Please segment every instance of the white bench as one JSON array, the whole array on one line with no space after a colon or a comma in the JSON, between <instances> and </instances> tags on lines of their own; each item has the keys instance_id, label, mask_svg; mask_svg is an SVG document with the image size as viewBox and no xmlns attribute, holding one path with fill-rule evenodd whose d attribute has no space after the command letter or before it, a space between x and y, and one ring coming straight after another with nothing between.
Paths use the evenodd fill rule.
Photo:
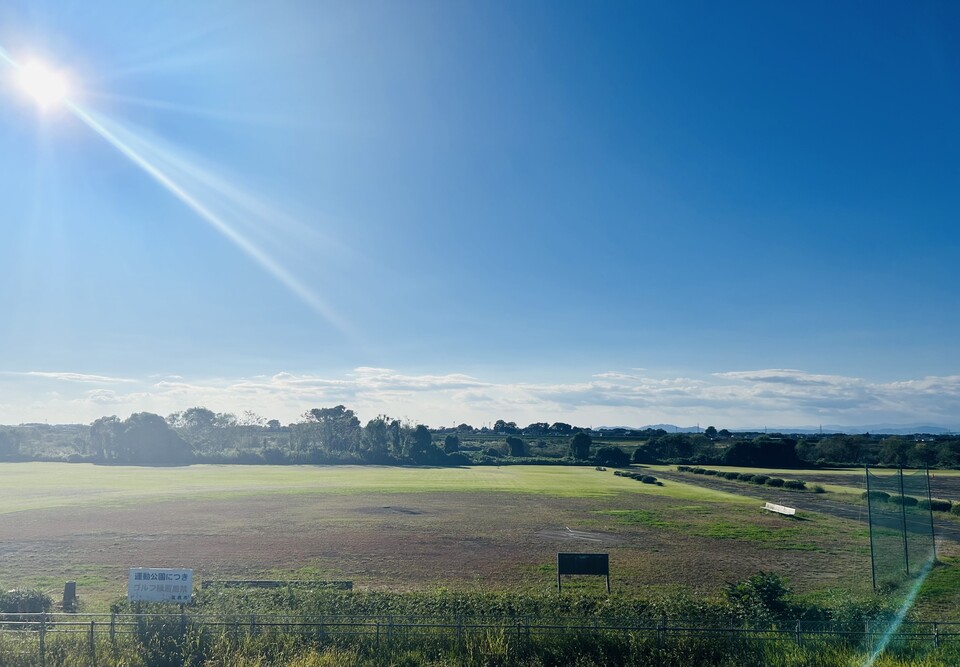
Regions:
<instances>
[{"instance_id":1,"label":"white bench","mask_svg":"<svg viewBox=\"0 0 960 667\"><path fill-rule=\"evenodd\" d=\"M764 504L763 509L769 511L791 516L796 515L796 509L794 508L784 506L767 502Z\"/></svg>"}]
</instances>

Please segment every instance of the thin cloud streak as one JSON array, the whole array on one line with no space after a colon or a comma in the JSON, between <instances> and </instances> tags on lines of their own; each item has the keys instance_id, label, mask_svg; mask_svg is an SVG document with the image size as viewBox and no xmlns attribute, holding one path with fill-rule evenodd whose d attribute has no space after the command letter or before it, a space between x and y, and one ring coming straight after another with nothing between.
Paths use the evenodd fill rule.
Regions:
<instances>
[{"instance_id":1,"label":"thin cloud streak","mask_svg":"<svg viewBox=\"0 0 960 667\"><path fill-rule=\"evenodd\" d=\"M132 379L106 376L102 375L67 372L29 371L25 372L4 372L0 374L8 376L17 376L39 378L61 381L85 383L112 384L121 383L134 383L138 381Z\"/></svg>"},{"instance_id":2,"label":"thin cloud streak","mask_svg":"<svg viewBox=\"0 0 960 667\"><path fill-rule=\"evenodd\" d=\"M554 383L504 383L461 373L435 374L409 374L386 368L360 367L338 376L283 372L272 375L216 379L148 378L138 381L90 374L38 372L0 374L0 423L43 420L88 422L105 414L126 414L143 410L166 414L200 404L218 411L239 413L248 410L289 423L311 408L343 404L357 411L363 420L382 413L436 426L464 422L478 426L500 418L524 424L540 421L562 421L590 426L611 425L640 426L653 423L709 424L730 428L754 427L764 424L801 427L824 422L852 426L871 423L925 423L956 429L956 415L960 409L960 376L930 377L889 382L873 382L860 378L778 369L722 372L703 377L660 377L615 371L601 372L578 381ZM45 381L47 389L24 391L23 382ZM118 386L80 390L83 383L112 383Z\"/></svg>"}]
</instances>

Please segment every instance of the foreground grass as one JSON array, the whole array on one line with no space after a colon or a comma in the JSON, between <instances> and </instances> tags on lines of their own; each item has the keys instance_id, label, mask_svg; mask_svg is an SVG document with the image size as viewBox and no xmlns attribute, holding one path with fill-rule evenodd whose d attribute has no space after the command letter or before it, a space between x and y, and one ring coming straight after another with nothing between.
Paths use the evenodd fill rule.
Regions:
<instances>
[{"instance_id":1,"label":"foreground grass","mask_svg":"<svg viewBox=\"0 0 960 667\"><path fill-rule=\"evenodd\" d=\"M501 634L469 639L458 652L414 647L369 650L347 646L303 647L294 642L278 647L249 642L237 648L224 641L218 654L206 658L156 659L146 656L138 646L122 647L101 645L97 664L128 667L528 667L730 667L861 667L868 664L877 667L954 667L960 663L960 652L953 646L940 648L889 650L874 659L871 653L854 647L799 646L783 641L756 642L752 644L724 646L718 642L639 641L628 638L619 642L601 641L592 638L516 649ZM45 667L85 667L91 664L89 648L82 641L53 641L47 653ZM0 659L5 667L35 667L41 664L37 657L23 654L12 640L0 638Z\"/></svg>"},{"instance_id":2,"label":"foreground grass","mask_svg":"<svg viewBox=\"0 0 960 667\"><path fill-rule=\"evenodd\" d=\"M845 599L813 604L790 600L764 602L769 598L705 599L685 595L640 597L561 595L463 595L443 590L427 594L346 594L304 590L248 591L210 589L202 593L183 621L177 613L143 617L112 639L103 629L95 635L47 632L43 664L50 667L77 667L96 664L132 667L280 667L422 665L458 667L635 666L701 665L707 667L843 667L867 664L892 616L893 608L874 599ZM890 667L955 665L960 658L960 645L951 638L936 649L930 635L895 637L873 665ZM41 664L38 634L0 633L0 666L31 667ZM804 636L794 636L794 614L813 616ZM214 624L195 622L193 615L208 615ZM737 633L730 628L761 630L766 634ZM283 618L281 626L268 624L270 618ZM118 602L117 611L130 612L128 605ZM165 611L157 605L146 610L155 614ZM868 624L876 634L863 633Z\"/></svg>"}]
</instances>

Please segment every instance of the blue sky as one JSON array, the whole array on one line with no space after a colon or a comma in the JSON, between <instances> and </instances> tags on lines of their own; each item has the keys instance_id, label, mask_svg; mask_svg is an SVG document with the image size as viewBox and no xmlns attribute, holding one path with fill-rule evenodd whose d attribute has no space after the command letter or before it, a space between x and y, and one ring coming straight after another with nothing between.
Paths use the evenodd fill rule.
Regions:
<instances>
[{"instance_id":1,"label":"blue sky","mask_svg":"<svg viewBox=\"0 0 960 667\"><path fill-rule=\"evenodd\" d=\"M960 429L960 359L957 299L960 54L955 40L960 10L954 3L699 3L233 2L175 3L30 1L0 6L0 47L12 63L0 60L0 409L0 423L81 421L140 410L166 413L194 405L292 420L309 407L346 403L367 419L381 412L427 423L560 420L584 424L709 423L729 427L925 422ZM75 107L40 110L14 86L17 68L35 57L66 73Z\"/></svg>"}]
</instances>

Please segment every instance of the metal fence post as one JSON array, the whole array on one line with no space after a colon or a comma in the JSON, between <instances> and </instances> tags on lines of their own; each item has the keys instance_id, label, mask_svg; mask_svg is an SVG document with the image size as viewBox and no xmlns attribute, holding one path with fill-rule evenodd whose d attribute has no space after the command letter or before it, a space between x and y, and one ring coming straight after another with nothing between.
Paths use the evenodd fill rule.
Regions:
<instances>
[{"instance_id":1,"label":"metal fence post","mask_svg":"<svg viewBox=\"0 0 960 667\"><path fill-rule=\"evenodd\" d=\"M96 667L97 663L96 657L95 636L95 628L96 622L91 620L89 631L89 644L91 663L92 667Z\"/></svg>"},{"instance_id":2,"label":"metal fence post","mask_svg":"<svg viewBox=\"0 0 960 667\"><path fill-rule=\"evenodd\" d=\"M802 635L801 622L802 621L798 620L796 626L795 634L796 638L796 642L798 646L802 646Z\"/></svg>"},{"instance_id":3,"label":"metal fence post","mask_svg":"<svg viewBox=\"0 0 960 667\"><path fill-rule=\"evenodd\" d=\"M940 648L939 634L938 623L934 621L933 626L933 630L934 648Z\"/></svg>"},{"instance_id":4,"label":"metal fence post","mask_svg":"<svg viewBox=\"0 0 960 667\"><path fill-rule=\"evenodd\" d=\"M115 645L115 633L116 615L115 613L111 613L110 625L109 630L109 636L112 647Z\"/></svg>"},{"instance_id":5,"label":"metal fence post","mask_svg":"<svg viewBox=\"0 0 960 667\"><path fill-rule=\"evenodd\" d=\"M45 656L45 644L46 622L46 613L41 613L39 635L39 655L41 667L46 667Z\"/></svg>"}]
</instances>

